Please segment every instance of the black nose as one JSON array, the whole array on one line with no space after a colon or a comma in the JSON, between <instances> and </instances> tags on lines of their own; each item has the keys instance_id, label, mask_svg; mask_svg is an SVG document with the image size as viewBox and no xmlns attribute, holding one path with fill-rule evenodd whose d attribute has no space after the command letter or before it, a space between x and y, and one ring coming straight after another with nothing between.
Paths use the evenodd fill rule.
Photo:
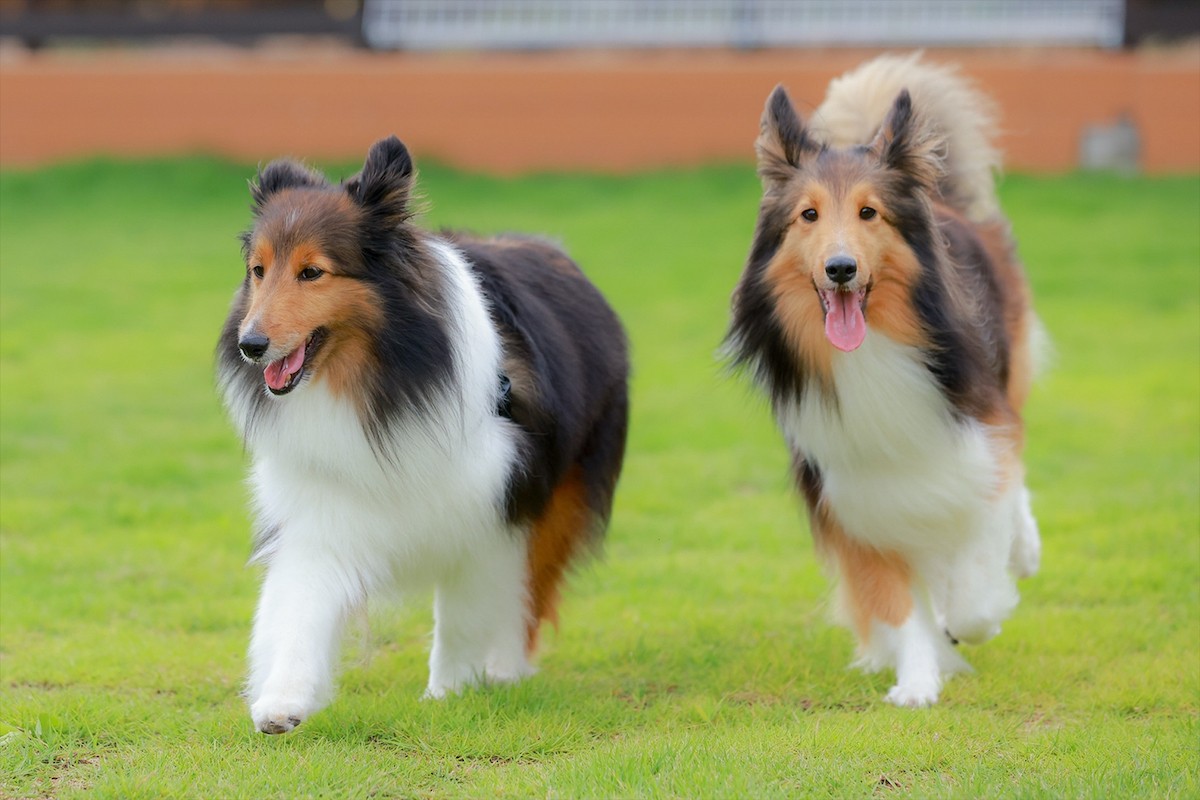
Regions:
<instances>
[{"instance_id":1,"label":"black nose","mask_svg":"<svg viewBox=\"0 0 1200 800\"><path fill-rule=\"evenodd\" d=\"M835 256L826 261L825 270L828 277L837 284L845 284L855 277L857 270L857 266L856 262L853 258L846 256Z\"/></svg>"},{"instance_id":2,"label":"black nose","mask_svg":"<svg viewBox=\"0 0 1200 800\"><path fill-rule=\"evenodd\" d=\"M240 339L238 345L241 352L245 357L252 360L256 360L262 357L266 352L269 346L269 339L265 336L258 333L248 333Z\"/></svg>"}]
</instances>

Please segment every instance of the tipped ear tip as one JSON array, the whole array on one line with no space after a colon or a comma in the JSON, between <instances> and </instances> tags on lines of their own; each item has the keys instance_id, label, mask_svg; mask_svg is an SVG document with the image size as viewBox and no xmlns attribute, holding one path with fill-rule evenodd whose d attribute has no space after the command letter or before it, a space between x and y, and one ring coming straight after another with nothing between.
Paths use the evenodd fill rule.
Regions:
<instances>
[{"instance_id":1,"label":"tipped ear tip","mask_svg":"<svg viewBox=\"0 0 1200 800\"><path fill-rule=\"evenodd\" d=\"M365 168L372 170L386 170L396 172L403 176L412 172L413 166L412 159L407 148L400 139L393 134L376 142L372 145L367 156Z\"/></svg>"},{"instance_id":2,"label":"tipped ear tip","mask_svg":"<svg viewBox=\"0 0 1200 800\"><path fill-rule=\"evenodd\" d=\"M761 128L764 132L788 128L798 125L800 121L799 115L796 111L785 86L781 83L776 85L769 96L764 109L760 124Z\"/></svg>"},{"instance_id":3,"label":"tipped ear tip","mask_svg":"<svg viewBox=\"0 0 1200 800\"><path fill-rule=\"evenodd\" d=\"M388 213L403 213L413 179L414 165L406 147L398 137L390 135L377 141L370 147L361 173L343 182L346 191L361 204L381 209Z\"/></svg>"},{"instance_id":4,"label":"tipped ear tip","mask_svg":"<svg viewBox=\"0 0 1200 800\"><path fill-rule=\"evenodd\" d=\"M299 161L285 157L272 160L260 168L256 177L256 182L260 182L265 178L284 178L297 183L316 182L319 178L315 171Z\"/></svg>"},{"instance_id":5,"label":"tipped ear tip","mask_svg":"<svg viewBox=\"0 0 1200 800\"><path fill-rule=\"evenodd\" d=\"M768 97L767 108L775 111L786 109L790 109L792 105L789 95L783 83L778 83Z\"/></svg>"},{"instance_id":6,"label":"tipped ear tip","mask_svg":"<svg viewBox=\"0 0 1200 800\"><path fill-rule=\"evenodd\" d=\"M396 135L392 134L385 138L379 140L372 146L371 150L372 154L378 154L387 157L389 160L395 158L408 155L407 147L404 144Z\"/></svg>"},{"instance_id":7,"label":"tipped ear tip","mask_svg":"<svg viewBox=\"0 0 1200 800\"><path fill-rule=\"evenodd\" d=\"M910 91L906 88L902 88L895 99L893 106L897 111L904 112L911 112L913 107L912 97Z\"/></svg>"},{"instance_id":8,"label":"tipped ear tip","mask_svg":"<svg viewBox=\"0 0 1200 800\"><path fill-rule=\"evenodd\" d=\"M378 143L374 146L392 151L406 150L404 144L394 133L376 142Z\"/></svg>"},{"instance_id":9,"label":"tipped ear tip","mask_svg":"<svg viewBox=\"0 0 1200 800\"><path fill-rule=\"evenodd\" d=\"M257 175L259 178L270 173L285 170L291 170L298 166L292 159L286 158L278 158L270 161L259 168Z\"/></svg>"},{"instance_id":10,"label":"tipped ear tip","mask_svg":"<svg viewBox=\"0 0 1200 800\"><path fill-rule=\"evenodd\" d=\"M255 176L249 182L249 188L256 205L260 205L269 197L282 189L298 187L315 187L326 183L325 177L313 169L291 158L280 158L271 161L260 168Z\"/></svg>"}]
</instances>

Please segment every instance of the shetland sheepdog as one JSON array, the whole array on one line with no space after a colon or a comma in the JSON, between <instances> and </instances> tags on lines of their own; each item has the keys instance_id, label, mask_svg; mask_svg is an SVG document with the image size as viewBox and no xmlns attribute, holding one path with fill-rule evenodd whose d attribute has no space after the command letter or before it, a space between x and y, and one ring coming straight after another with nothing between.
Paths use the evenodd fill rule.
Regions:
<instances>
[{"instance_id":1,"label":"shetland sheepdog","mask_svg":"<svg viewBox=\"0 0 1200 800\"><path fill-rule=\"evenodd\" d=\"M218 384L251 459L250 480L257 520L253 560L266 566L249 649L248 700L253 723L264 733L286 733L330 700L343 625L373 596L399 589L433 588L435 621L426 695L435 699L480 682L510 682L529 675L541 620L554 620L564 573L571 561L596 546L607 524L624 453L627 425L628 346L618 318L575 263L560 248L539 239L508 235L491 238L425 232L413 223L413 163L405 146L393 136L372 146L360 174L339 184L292 160L274 161L251 184L253 223L243 238L245 274L217 344Z\"/></svg>"},{"instance_id":2,"label":"shetland sheepdog","mask_svg":"<svg viewBox=\"0 0 1200 800\"><path fill-rule=\"evenodd\" d=\"M858 665L872 671L893 668L897 679L885 698L898 706L921 707L936 702L945 676L968 667L953 646L992 638L1018 602L1014 578L1033 575L1040 561L1040 541L1024 482L1022 408L1030 388L1039 327L992 180L998 157L990 139L993 124L989 101L954 71L909 57L884 56L832 81L825 100L806 124L780 85L766 103L756 147L763 195L749 257L733 296L727 345L733 364L744 367L768 395L792 456L795 481L806 503L817 550L837 580L837 617L858 636Z\"/></svg>"}]
</instances>

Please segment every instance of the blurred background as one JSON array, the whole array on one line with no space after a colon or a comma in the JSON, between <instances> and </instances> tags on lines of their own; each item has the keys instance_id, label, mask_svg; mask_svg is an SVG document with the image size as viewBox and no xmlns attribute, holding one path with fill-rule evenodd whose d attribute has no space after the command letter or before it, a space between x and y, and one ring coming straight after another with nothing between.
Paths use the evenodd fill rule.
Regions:
<instances>
[{"instance_id":1,"label":"blurred background","mask_svg":"<svg viewBox=\"0 0 1200 800\"><path fill-rule=\"evenodd\" d=\"M1083 167L1157 173L1200 169L1200 2L1189 0L451 0L0 0L0 167L18 168L97 155L134 156L205 153L255 162L286 154L324 160L356 159L378 137L395 132L417 153L455 166L501 174L556 170L621 171L749 159L762 102L775 83L784 82L802 108L818 105L829 79L881 50L928 49L933 60L954 61L999 102L1002 145L1009 170L1061 172Z\"/></svg>"}]
</instances>

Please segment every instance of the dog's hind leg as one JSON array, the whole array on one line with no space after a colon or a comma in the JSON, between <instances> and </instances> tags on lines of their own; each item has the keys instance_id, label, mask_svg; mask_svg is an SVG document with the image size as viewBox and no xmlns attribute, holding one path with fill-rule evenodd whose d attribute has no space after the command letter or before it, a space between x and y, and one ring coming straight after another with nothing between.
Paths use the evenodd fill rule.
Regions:
<instances>
[{"instance_id":1,"label":"dog's hind leg","mask_svg":"<svg viewBox=\"0 0 1200 800\"><path fill-rule=\"evenodd\" d=\"M464 555L464 561L437 582L434 606L435 628L429 663L430 671L425 697L440 698L488 679L505 682L518 680L532 672L523 653L527 626L526 539L518 530L498 529Z\"/></svg>"},{"instance_id":2,"label":"dog's hind leg","mask_svg":"<svg viewBox=\"0 0 1200 800\"><path fill-rule=\"evenodd\" d=\"M572 468L554 491L546 508L532 526L528 555L529 571L529 612L525 651L532 655L536 649L540 624L545 619L557 625L557 607L562 582L571 560L587 542L592 524L592 515L586 503L586 488L582 482L581 471L577 466Z\"/></svg>"},{"instance_id":3,"label":"dog's hind leg","mask_svg":"<svg viewBox=\"0 0 1200 800\"><path fill-rule=\"evenodd\" d=\"M533 525L529 551L530 622L527 639L527 650L530 655L536 651L541 621L547 620L557 625L557 607L562 582L572 561L590 549L594 549L607 523L623 459L628 423L628 402L625 385L621 383L614 388L590 432L578 458L555 488L545 509Z\"/></svg>"}]
</instances>

